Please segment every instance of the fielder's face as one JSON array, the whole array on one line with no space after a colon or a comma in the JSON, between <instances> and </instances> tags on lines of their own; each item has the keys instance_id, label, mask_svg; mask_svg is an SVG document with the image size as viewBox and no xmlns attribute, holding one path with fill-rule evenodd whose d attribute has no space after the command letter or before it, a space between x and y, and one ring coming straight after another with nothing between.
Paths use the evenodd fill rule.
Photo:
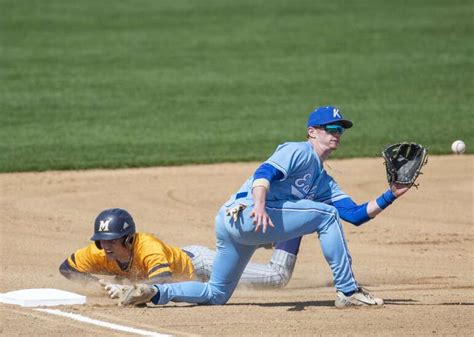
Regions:
<instances>
[{"instance_id":1,"label":"fielder's face","mask_svg":"<svg viewBox=\"0 0 474 337\"><path fill-rule=\"evenodd\" d=\"M122 237L121 239L111 240L100 240L101 245L106 255L107 259L112 260L127 261L130 256L130 249L124 245L124 240Z\"/></svg>"},{"instance_id":2,"label":"fielder's face","mask_svg":"<svg viewBox=\"0 0 474 337\"><path fill-rule=\"evenodd\" d=\"M341 136L344 129L339 132L335 132L331 129L326 130L326 127L308 127L308 133L309 137L316 140L319 144L322 149L336 150L340 142Z\"/></svg>"}]
</instances>

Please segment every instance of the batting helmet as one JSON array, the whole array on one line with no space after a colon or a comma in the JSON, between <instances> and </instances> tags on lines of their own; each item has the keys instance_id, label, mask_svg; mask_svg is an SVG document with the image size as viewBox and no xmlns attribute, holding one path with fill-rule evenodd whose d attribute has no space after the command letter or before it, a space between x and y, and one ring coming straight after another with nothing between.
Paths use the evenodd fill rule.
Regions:
<instances>
[{"instance_id":1,"label":"batting helmet","mask_svg":"<svg viewBox=\"0 0 474 337\"><path fill-rule=\"evenodd\" d=\"M95 220L94 229L94 234L91 238L99 249L101 249L100 240L112 240L126 237L125 243L130 243L136 231L135 224L131 215L126 210L118 208L104 210L100 213Z\"/></svg>"}]
</instances>

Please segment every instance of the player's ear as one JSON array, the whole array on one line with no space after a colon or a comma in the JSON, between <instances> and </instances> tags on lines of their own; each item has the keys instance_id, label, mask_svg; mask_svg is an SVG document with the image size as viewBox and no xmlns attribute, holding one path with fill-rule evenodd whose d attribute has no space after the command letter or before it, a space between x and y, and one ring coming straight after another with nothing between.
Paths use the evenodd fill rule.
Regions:
<instances>
[{"instance_id":1,"label":"player's ear","mask_svg":"<svg viewBox=\"0 0 474 337\"><path fill-rule=\"evenodd\" d=\"M317 135L316 134L316 129L313 127L308 127L307 130L307 138L315 139Z\"/></svg>"},{"instance_id":2,"label":"player's ear","mask_svg":"<svg viewBox=\"0 0 474 337\"><path fill-rule=\"evenodd\" d=\"M125 238L124 243L124 245L129 248L130 247L131 247L133 243L134 235L132 234L133 235L129 235Z\"/></svg>"}]
</instances>

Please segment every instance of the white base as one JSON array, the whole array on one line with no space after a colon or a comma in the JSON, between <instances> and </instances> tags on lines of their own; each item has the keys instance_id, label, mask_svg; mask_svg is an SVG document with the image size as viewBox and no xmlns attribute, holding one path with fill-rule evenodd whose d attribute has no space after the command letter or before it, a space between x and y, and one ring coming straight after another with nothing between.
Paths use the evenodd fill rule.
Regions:
<instances>
[{"instance_id":1,"label":"white base","mask_svg":"<svg viewBox=\"0 0 474 337\"><path fill-rule=\"evenodd\" d=\"M74 293L56 289L43 288L41 289L27 289L14 291L0 294L0 302L3 303L18 305L24 307L52 306L63 305L67 305L86 304L86 297Z\"/></svg>"}]
</instances>

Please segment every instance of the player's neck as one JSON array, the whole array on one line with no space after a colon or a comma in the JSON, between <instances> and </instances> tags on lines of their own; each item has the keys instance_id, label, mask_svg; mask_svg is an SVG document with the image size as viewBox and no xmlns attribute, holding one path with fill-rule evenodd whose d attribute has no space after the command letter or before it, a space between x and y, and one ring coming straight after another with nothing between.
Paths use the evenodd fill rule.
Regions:
<instances>
[{"instance_id":1,"label":"player's neck","mask_svg":"<svg viewBox=\"0 0 474 337\"><path fill-rule=\"evenodd\" d=\"M123 264L129 263L132 257L132 252L130 251L128 251L122 255L117 257L117 261Z\"/></svg>"},{"instance_id":2,"label":"player's neck","mask_svg":"<svg viewBox=\"0 0 474 337\"><path fill-rule=\"evenodd\" d=\"M314 150L322 162L324 162L329 156L332 152L333 151L331 148L323 146L320 142L313 140L311 140L311 143Z\"/></svg>"}]
</instances>

